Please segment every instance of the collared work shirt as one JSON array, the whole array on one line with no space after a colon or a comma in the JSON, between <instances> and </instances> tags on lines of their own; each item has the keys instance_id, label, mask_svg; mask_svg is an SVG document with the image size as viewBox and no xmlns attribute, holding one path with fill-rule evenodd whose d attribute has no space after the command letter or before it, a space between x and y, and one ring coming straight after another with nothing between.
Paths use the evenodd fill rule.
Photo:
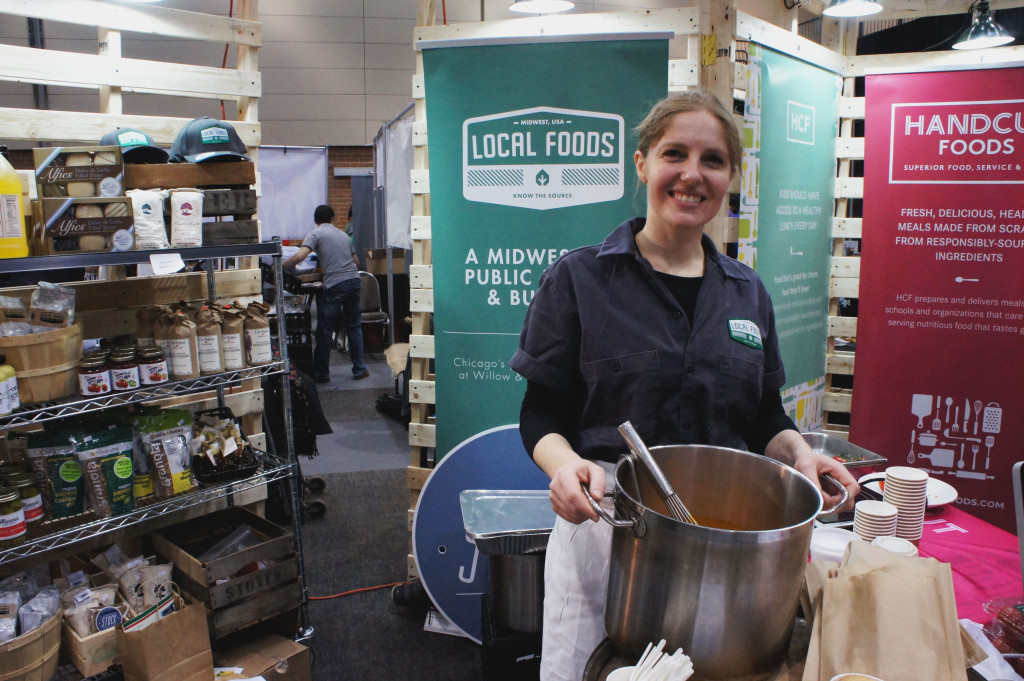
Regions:
<instances>
[{"instance_id":1,"label":"collared work shirt","mask_svg":"<svg viewBox=\"0 0 1024 681\"><path fill-rule=\"evenodd\" d=\"M705 269L692 324L650 265L636 250L635 235L646 221L636 217L615 229L602 244L577 249L560 258L545 272L529 308L511 367L529 380L563 393L582 395L579 454L587 458L614 461L625 448L616 427L629 419L648 445L705 444L747 449L746 438L763 392L778 390L785 381L770 297L758 276L749 267L718 253L710 239L704 235Z\"/></svg>"}]
</instances>

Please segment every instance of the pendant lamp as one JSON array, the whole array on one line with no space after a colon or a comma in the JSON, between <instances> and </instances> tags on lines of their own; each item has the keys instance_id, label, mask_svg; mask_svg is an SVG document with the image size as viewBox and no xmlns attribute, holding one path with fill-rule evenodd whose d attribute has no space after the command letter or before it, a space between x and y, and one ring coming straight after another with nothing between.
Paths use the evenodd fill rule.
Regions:
<instances>
[{"instance_id":1,"label":"pendant lamp","mask_svg":"<svg viewBox=\"0 0 1024 681\"><path fill-rule=\"evenodd\" d=\"M880 3L873 0L831 0L828 6L822 13L828 16L840 18L866 16L882 11L883 7Z\"/></svg>"},{"instance_id":2,"label":"pendant lamp","mask_svg":"<svg viewBox=\"0 0 1024 681\"><path fill-rule=\"evenodd\" d=\"M969 11L971 18L971 25L962 32L952 47L958 50L980 49L998 46L1013 42L1014 38L993 19L988 0L978 0L971 5Z\"/></svg>"},{"instance_id":3,"label":"pendant lamp","mask_svg":"<svg viewBox=\"0 0 1024 681\"><path fill-rule=\"evenodd\" d=\"M545 14L561 12L565 11L574 7L574 2L567 0L514 0L509 7L510 11L522 13Z\"/></svg>"}]
</instances>

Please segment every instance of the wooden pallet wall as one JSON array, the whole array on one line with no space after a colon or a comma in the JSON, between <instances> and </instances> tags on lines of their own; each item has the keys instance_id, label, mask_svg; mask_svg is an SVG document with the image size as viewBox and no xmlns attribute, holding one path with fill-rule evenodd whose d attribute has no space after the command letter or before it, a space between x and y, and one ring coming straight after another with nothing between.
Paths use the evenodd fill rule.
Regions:
<instances>
[{"instance_id":1,"label":"wooden pallet wall","mask_svg":"<svg viewBox=\"0 0 1024 681\"><path fill-rule=\"evenodd\" d=\"M69 86L96 93L98 113L0 107L0 140L24 141L29 146L54 143L94 145L104 134L121 127L137 128L150 134L158 145L169 148L179 131L191 118L125 114L125 102L135 93L228 102L228 117L255 161L260 138L258 110L261 87L257 56L263 40L257 0L235 0L233 18L148 5L89 0L0 0L0 14L96 27L96 55L0 44L0 80L49 86ZM135 332L134 307L185 300L195 302L207 299L205 274L184 274L124 280L122 268L109 268L109 281L79 282L79 312L88 337ZM128 58L121 54L122 33L232 45L238 56L234 67L220 68ZM232 388L226 399L257 446L265 446L261 417L263 404L259 378ZM257 298L263 291L256 258L239 258L239 268L215 274L219 297ZM169 403L190 402L196 409L213 406L214 392L174 399ZM260 184L251 164L241 164L249 167L245 185ZM27 198L34 194L34 184L26 183Z\"/></svg>"}]
</instances>

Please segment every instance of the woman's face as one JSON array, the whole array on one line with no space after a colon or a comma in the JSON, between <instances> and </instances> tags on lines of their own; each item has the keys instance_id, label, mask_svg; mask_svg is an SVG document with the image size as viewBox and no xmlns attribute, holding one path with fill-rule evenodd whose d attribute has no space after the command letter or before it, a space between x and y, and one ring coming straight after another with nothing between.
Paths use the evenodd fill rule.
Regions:
<instances>
[{"instance_id":1,"label":"woman's face","mask_svg":"<svg viewBox=\"0 0 1024 681\"><path fill-rule=\"evenodd\" d=\"M661 138L650 147L646 156L637 151L634 159L640 180L647 184L647 225L675 229L691 228L701 230L718 212L729 186L733 170L730 163L727 144L721 123L710 112L700 110L673 115Z\"/></svg>"}]
</instances>

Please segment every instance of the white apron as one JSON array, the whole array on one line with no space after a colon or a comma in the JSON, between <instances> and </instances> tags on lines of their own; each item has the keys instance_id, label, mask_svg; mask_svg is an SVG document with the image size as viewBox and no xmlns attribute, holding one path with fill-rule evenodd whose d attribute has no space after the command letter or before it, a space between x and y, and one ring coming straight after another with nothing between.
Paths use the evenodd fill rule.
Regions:
<instances>
[{"instance_id":1,"label":"white apron","mask_svg":"<svg viewBox=\"0 0 1024 681\"><path fill-rule=\"evenodd\" d=\"M606 599L611 547L611 525L601 520L584 522L576 526L558 516L547 546L545 564L543 633L540 681L581 681L586 664L596 648L607 635L604 624L604 608ZM613 474L608 472L608 485L614 488ZM609 472L613 465L597 462ZM611 501L610 489L604 499Z\"/></svg>"}]
</instances>

